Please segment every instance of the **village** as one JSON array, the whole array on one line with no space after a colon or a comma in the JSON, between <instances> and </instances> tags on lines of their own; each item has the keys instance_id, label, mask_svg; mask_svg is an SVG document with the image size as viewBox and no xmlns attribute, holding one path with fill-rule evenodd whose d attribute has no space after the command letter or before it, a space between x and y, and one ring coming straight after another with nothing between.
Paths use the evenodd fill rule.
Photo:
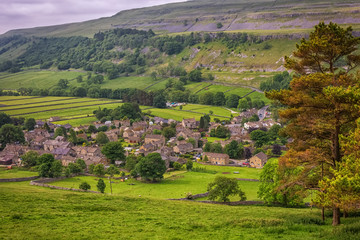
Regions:
<instances>
[{"instance_id":1,"label":"village","mask_svg":"<svg viewBox=\"0 0 360 240\"><path fill-rule=\"evenodd\" d=\"M34 130L24 132L26 144L8 144L0 154L0 165L14 165L21 166L21 156L30 151L34 151L41 155L47 153L54 155L55 159L60 160L63 166L67 166L71 163L75 163L77 159L83 159L87 166L101 164L109 166L110 161L101 153L101 145L96 140L99 133L103 131L109 142L122 142L125 151L125 155L146 156L151 153L158 152L166 163L166 167L170 168L176 162L183 164L189 159L204 164L262 168L270 156L263 151L255 152L254 141L250 138L250 133L255 130L261 129L265 131L269 130L272 126L280 124L271 119L269 112L250 109L234 117L231 121L219 123L210 122L207 131L199 128L200 122L194 118L184 119L180 122L170 119L164 119L159 117L147 118L138 122L133 122L128 119L100 122L96 122L92 125L73 127L69 124L57 125L51 122L58 120L58 117L50 117L47 122L37 120ZM210 152L206 147L209 138L218 128L225 128L229 134L224 138L218 138L212 142L221 146L222 150L233 141L246 146L245 153L239 158L233 159L224 151ZM56 128L62 128L69 132L71 128L76 134L76 138L84 140L83 144L73 144L65 136L55 136ZM164 128L170 126L174 128L175 134L167 139L162 132ZM255 114L259 116L260 121L248 122L243 122ZM115 161L115 165L119 166L123 165L125 161ZM284 150L286 146L280 146Z\"/></svg>"}]
</instances>

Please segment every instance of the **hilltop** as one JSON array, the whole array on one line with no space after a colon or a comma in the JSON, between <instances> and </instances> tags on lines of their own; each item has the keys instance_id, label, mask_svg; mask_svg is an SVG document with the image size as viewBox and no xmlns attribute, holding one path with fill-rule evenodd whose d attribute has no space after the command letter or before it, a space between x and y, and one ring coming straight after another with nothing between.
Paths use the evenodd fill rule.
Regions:
<instances>
[{"instance_id":1,"label":"hilltop","mask_svg":"<svg viewBox=\"0 0 360 240\"><path fill-rule=\"evenodd\" d=\"M220 1L210 0L195 0L186 2L169 4L145 8L122 11L112 16L89 21L53 26L14 30L7 32L4 36L20 35L31 36L85 36L90 37L97 32L117 28L135 28L141 30L147 30L151 29L157 33L169 33L190 32L207 31L211 32L220 31L252 31L262 34L290 34L302 32L306 32L320 21L331 21L341 24L355 26L356 30L360 24L360 3L356 0L332 0L328 1L320 0L305 0L301 1L285 0L253 0L250 2L246 0L224 0Z\"/></svg>"}]
</instances>

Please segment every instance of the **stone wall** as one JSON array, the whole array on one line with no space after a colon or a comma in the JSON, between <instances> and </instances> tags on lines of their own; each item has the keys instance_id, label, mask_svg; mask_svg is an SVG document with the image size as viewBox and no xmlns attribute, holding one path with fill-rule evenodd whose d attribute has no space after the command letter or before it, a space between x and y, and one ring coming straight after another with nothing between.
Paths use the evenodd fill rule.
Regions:
<instances>
[{"instance_id":1,"label":"stone wall","mask_svg":"<svg viewBox=\"0 0 360 240\"><path fill-rule=\"evenodd\" d=\"M35 176L33 177L17 178L4 179L0 179L0 182L18 182L27 181L34 180L38 178L39 178L39 176Z\"/></svg>"},{"instance_id":2,"label":"stone wall","mask_svg":"<svg viewBox=\"0 0 360 240\"><path fill-rule=\"evenodd\" d=\"M58 178L43 178L35 181L31 181L30 184L31 185L37 186L44 187L61 190L65 190L81 192L99 193L101 192L93 191L78 189L70 188L54 186L55 185L49 185L45 183L55 182L53 181L58 181L68 178L66 177L60 177ZM74 175L70 177L73 177L77 175Z\"/></svg>"}]
</instances>

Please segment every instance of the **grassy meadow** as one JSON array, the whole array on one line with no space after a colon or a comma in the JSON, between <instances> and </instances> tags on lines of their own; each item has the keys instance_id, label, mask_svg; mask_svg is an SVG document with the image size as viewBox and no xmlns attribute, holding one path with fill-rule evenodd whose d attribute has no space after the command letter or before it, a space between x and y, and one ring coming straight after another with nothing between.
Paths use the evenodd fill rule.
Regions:
<instances>
[{"instance_id":1,"label":"grassy meadow","mask_svg":"<svg viewBox=\"0 0 360 240\"><path fill-rule=\"evenodd\" d=\"M230 206L207 204L188 201L175 201L151 198L144 196L128 196L124 194L93 194L58 190L29 185L28 181L17 183L0 183L0 239L143 239L301 239L358 239L360 235L358 218L350 217L343 220L343 225L333 228L331 224L331 219L327 211L325 225L320 221L321 210L314 208L289 208L258 206ZM150 190L161 188L161 184L145 184ZM176 183L172 187L177 188Z\"/></svg>"},{"instance_id":2,"label":"grassy meadow","mask_svg":"<svg viewBox=\"0 0 360 240\"><path fill-rule=\"evenodd\" d=\"M33 172L25 170L18 168L10 169L4 168L0 168L0 179L14 178L18 178L29 177L38 176L38 174L37 172Z\"/></svg>"},{"instance_id":3,"label":"grassy meadow","mask_svg":"<svg viewBox=\"0 0 360 240\"><path fill-rule=\"evenodd\" d=\"M132 197L140 196L159 199L180 198L185 197L185 193L191 192L193 194L205 193L207 190L207 185L214 180L215 177L219 175L235 178L244 178L257 179L259 178L260 170L258 169L235 167L220 166L202 165L195 162L194 167L200 167L217 172L215 174L211 173L178 171L164 174L164 180L159 183L150 184L130 179L124 182L117 180L113 180L113 194L118 195ZM78 188L80 183L84 181L88 182L95 191L98 177L82 176L71 178L52 183L52 185L71 188ZM257 197L257 193L259 182L238 181L241 188L246 194L248 200L259 200ZM110 193L109 180L104 180L107 186L105 192ZM235 201L240 200L236 197L230 198ZM235 172L240 172L237 174L233 173Z\"/></svg>"}]
</instances>

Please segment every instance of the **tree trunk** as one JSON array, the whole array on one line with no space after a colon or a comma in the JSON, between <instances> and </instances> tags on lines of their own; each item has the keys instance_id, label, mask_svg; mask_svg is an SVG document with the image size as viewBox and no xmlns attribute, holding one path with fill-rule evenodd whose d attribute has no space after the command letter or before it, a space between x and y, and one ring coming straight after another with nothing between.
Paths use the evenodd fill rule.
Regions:
<instances>
[{"instance_id":1,"label":"tree trunk","mask_svg":"<svg viewBox=\"0 0 360 240\"><path fill-rule=\"evenodd\" d=\"M333 220L332 225L335 226L339 225L340 223L340 208L334 207L333 208Z\"/></svg>"},{"instance_id":2,"label":"tree trunk","mask_svg":"<svg viewBox=\"0 0 360 240\"><path fill-rule=\"evenodd\" d=\"M344 209L343 216L345 218L349 217L348 216L348 212L345 210Z\"/></svg>"},{"instance_id":3,"label":"tree trunk","mask_svg":"<svg viewBox=\"0 0 360 240\"><path fill-rule=\"evenodd\" d=\"M112 186L111 177L109 177L110 188L111 190L111 196L112 194Z\"/></svg>"}]
</instances>

